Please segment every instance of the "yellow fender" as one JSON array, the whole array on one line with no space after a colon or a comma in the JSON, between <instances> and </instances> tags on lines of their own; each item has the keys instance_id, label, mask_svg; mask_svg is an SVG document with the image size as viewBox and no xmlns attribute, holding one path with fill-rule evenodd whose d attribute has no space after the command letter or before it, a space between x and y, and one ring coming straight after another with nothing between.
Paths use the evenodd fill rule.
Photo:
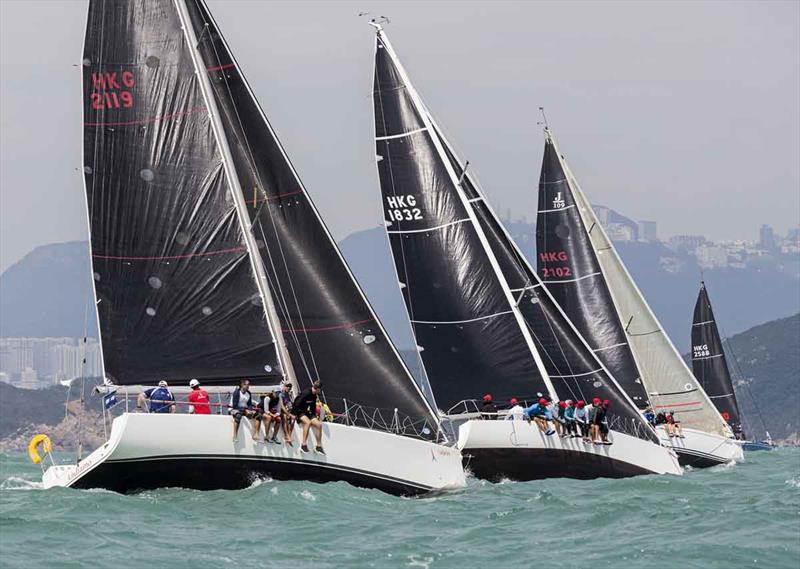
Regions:
<instances>
[{"instance_id":1,"label":"yellow fender","mask_svg":"<svg viewBox=\"0 0 800 569\"><path fill-rule=\"evenodd\" d=\"M28 448L28 453L30 458L33 463L38 464L44 459L39 453L39 446L42 446L45 455L50 453L52 449L52 443L48 436L43 434L40 434L33 437L30 442Z\"/></svg>"}]
</instances>

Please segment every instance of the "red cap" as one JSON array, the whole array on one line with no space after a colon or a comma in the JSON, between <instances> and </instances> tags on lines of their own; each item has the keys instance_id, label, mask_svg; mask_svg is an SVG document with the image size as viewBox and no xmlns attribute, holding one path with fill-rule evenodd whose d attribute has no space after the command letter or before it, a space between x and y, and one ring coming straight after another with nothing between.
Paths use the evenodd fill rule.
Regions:
<instances>
[{"instance_id":1,"label":"red cap","mask_svg":"<svg viewBox=\"0 0 800 569\"><path fill-rule=\"evenodd\" d=\"M582 408L585 406L585 402L583 400L579 400L577 404L577 407Z\"/></svg>"},{"instance_id":2,"label":"red cap","mask_svg":"<svg viewBox=\"0 0 800 569\"><path fill-rule=\"evenodd\" d=\"M510 400L510 404L512 405L516 405L518 402L517 398L511 398Z\"/></svg>"},{"instance_id":3,"label":"red cap","mask_svg":"<svg viewBox=\"0 0 800 569\"><path fill-rule=\"evenodd\" d=\"M611 403L610 402L608 399L605 399L603 402L604 405L607 406Z\"/></svg>"},{"instance_id":4,"label":"red cap","mask_svg":"<svg viewBox=\"0 0 800 569\"><path fill-rule=\"evenodd\" d=\"M566 408L567 405L565 401L560 401L559 403L559 407L562 408Z\"/></svg>"},{"instance_id":5,"label":"red cap","mask_svg":"<svg viewBox=\"0 0 800 569\"><path fill-rule=\"evenodd\" d=\"M483 400L489 402L487 401L492 401L492 396L490 394L486 394L485 396L484 394Z\"/></svg>"},{"instance_id":6,"label":"red cap","mask_svg":"<svg viewBox=\"0 0 800 569\"><path fill-rule=\"evenodd\" d=\"M548 403L546 399L542 398L540 399L539 400L539 404L544 406Z\"/></svg>"},{"instance_id":7,"label":"red cap","mask_svg":"<svg viewBox=\"0 0 800 569\"><path fill-rule=\"evenodd\" d=\"M600 398L594 397L592 403L595 405L597 405L601 403L601 402Z\"/></svg>"}]
</instances>

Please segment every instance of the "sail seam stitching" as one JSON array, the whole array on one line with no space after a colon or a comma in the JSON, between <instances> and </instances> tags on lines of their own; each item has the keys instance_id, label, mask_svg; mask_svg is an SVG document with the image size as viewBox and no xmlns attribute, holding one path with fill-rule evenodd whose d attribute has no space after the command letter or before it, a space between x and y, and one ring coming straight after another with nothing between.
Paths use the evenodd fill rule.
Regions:
<instances>
[{"instance_id":1,"label":"sail seam stitching","mask_svg":"<svg viewBox=\"0 0 800 569\"><path fill-rule=\"evenodd\" d=\"M498 316L505 315L513 313L513 311L506 311L497 313L466 320L454 321L431 321L415 320L411 320L412 323L417 324L456 324L469 323L483 320L492 318Z\"/></svg>"},{"instance_id":2,"label":"sail seam stitching","mask_svg":"<svg viewBox=\"0 0 800 569\"><path fill-rule=\"evenodd\" d=\"M432 231L469 221L469 217L464 219L458 220L437 226L429 228L408 230L387 230L387 233L393 234L412 233L418 233Z\"/></svg>"},{"instance_id":3,"label":"sail seam stitching","mask_svg":"<svg viewBox=\"0 0 800 569\"><path fill-rule=\"evenodd\" d=\"M414 130L399 134L376 137L375 138L376 141L390 140L395 139L406 137L420 132L427 131L427 127L423 127Z\"/></svg>"}]
</instances>

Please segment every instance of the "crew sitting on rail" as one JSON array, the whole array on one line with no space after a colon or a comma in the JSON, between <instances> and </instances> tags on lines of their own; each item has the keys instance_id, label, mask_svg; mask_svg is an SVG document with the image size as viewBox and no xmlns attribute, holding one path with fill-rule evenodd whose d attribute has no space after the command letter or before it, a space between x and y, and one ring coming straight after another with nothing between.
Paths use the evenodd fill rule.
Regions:
<instances>
[{"instance_id":1,"label":"crew sitting on rail","mask_svg":"<svg viewBox=\"0 0 800 569\"><path fill-rule=\"evenodd\" d=\"M229 404L229 411L233 418L233 441L236 442L240 423L243 416L250 417L255 417L256 413L252 408L252 395L249 389L250 384L248 379L241 379L239 383L239 388L233 391Z\"/></svg>"},{"instance_id":2,"label":"crew sitting on rail","mask_svg":"<svg viewBox=\"0 0 800 569\"><path fill-rule=\"evenodd\" d=\"M137 402L137 409L143 409L146 399L149 399L149 413L176 413L176 408L175 399L168 387L168 383L164 380L160 380L157 388L149 388L138 395Z\"/></svg>"},{"instance_id":3,"label":"crew sitting on rail","mask_svg":"<svg viewBox=\"0 0 800 569\"><path fill-rule=\"evenodd\" d=\"M572 400L567 400L565 403L566 407L564 413L564 424L566 433L565 436L569 436L570 438L574 438L578 437L575 415L575 407Z\"/></svg>"},{"instance_id":4,"label":"crew sitting on rail","mask_svg":"<svg viewBox=\"0 0 800 569\"><path fill-rule=\"evenodd\" d=\"M541 398L538 403L532 405L524 410L524 415L530 422L531 418L545 435L550 436L554 434L555 430L551 429L548 422L552 420L552 414L547 407L547 401L545 398Z\"/></svg>"},{"instance_id":5,"label":"crew sitting on rail","mask_svg":"<svg viewBox=\"0 0 800 569\"><path fill-rule=\"evenodd\" d=\"M566 407L566 401L560 401L552 407L552 412L554 419L554 425L559 436L563 438L563 437L567 436L565 415Z\"/></svg>"},{"instance_id":6,"label":"crew sitting on rail","mask_svg":"<svg viewBox=\"0 0 800 569\"><path fill-rule=\"evenodd\" d=\"M523 407L519 405L517 398L511 398L510 402L509 402L511 406L506 415L505 420L523 420L525 416Z\"/></svg>"},{"instance_id":7,"label":"crew sitting on rail","mask_svg":"<svg viewBox=\"0 0 800 569\"><path fill-rule=\"evenodd\" d=\"M656 424L656 416L651 406L647 406L643 412L643 417L650 425L655 426Z\"/></svg>"},{"instance_id":8,"label":"crew sitting on rail","mask_svg":"<svg viewBox=\"0 0 800 569\"><path fill-rule=\"evenodd\" d=\"M485 420L493 420L497 418L497 407L494 405L492 395L487 393L483 398L483 405L481 409L481 418Z\"/></svg>"},{"instance_id":9,"label":"crew sitting on rail","mask_svg":"<svg viewBox=\"0 0 800 569\"><path fill-rule=\"evenodd\" d=\"M281 418L279 407L279 391L274 391L268 394L261 394L259 402L256 407L255 423L253 430L253 440L258 440L262 420L264 427L264 441L267 443L282 444L277 439L277 434L280 427ZM270 425L273 425L272 436L269 435Z\"/></svg>"},{"instance_id":10,"label":"crew sitting on rail","mask_svg":"<svg viewBox=\"0 0 800 569\"><path fill-rule=\"evenodd\" d=\"M679 421L675 420L675 412L670 410L665 416L667 432L670 437L686 438L682 433L682 428Z\"/></svg>"},{"instance_id":11,"label":"crew sitting on rail","mask_svg":"<svg viewBox=\"0 0 800 569\"><path fill-rule=\"evenodd\" d=\"M302 432L301 451L304 453L310 453L307 444L310 428L314 426L316 443L315 449L318 454L325 454L322 444L322 425L320 420L316 414L316 400L321 391L321 382L317 379L311 386L304 389L293 402L293 413L302 427Z\"/></svg>"},{"instance_id":12,"label":"crew sitting on rail","mask_svg":"<svg viewBox=\"0 0 800 569\"><path fill-rule=\"evenodd\" d=\"M281 417L281 421L284 431L284 442L293 447L292 435L295 422L295 418L292 407L292 384L288 381L284 381L279 394L279 409Z\"/></svg>"},{"instance_id":13,"label":"crew sitting on rail","mask_svg":"<svg viewBox=\"0 0 800 569\"><path fill-rule=\"evenodd\" d=\"M585 443L591 441L588 437L590 429L588 417L588 411L584 400L579 400L576 404L574 415L575 421L580 431L580 435Z\"/></svg>"},{"instance_id":14,"label":"crew sitting on rail","mask_svg":"<svg viewBox=\"0 0 800 569\"><path fill-rule=\"evenodd\" d=\"M608 399L604 399L595 416L595 423L597 426L600 437L600 441L597 441L596 444L600 444L609 445L613 444L608 438L609 430L607 417L607 413L610 402Z\"/></svg>"},{"instance_id":15,"label":"crew sitting on rail","mask_svg":"<svg viewBox=\"0 0 800 569\"><path fill-rule=\"evenodd\" d=\"M209 395L200 385L199 381L196 379L191 379L189 385L192 391L188 394L189 409L189 413L201 415L210 415L211 411L209 403Z\"/></svg>"}]
</instances>

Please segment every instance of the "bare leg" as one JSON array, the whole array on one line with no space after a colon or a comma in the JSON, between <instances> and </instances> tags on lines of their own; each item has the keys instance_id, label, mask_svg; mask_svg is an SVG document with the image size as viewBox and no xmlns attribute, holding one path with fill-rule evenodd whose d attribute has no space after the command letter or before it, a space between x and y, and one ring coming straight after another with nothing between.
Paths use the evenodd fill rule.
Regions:
<instances>
[{"instance_id":1,"label":"bare leg","mask_svg":"<svg viewBox=\"0 0 800 569\"><path fill-rule=\"evenodd\" d=\"M314 428L314 432L316 441L316 448L322 448L322 422L317 418L313 418L310 423Z\"/></svg>"},{"instance_id":2,"label":"bare leg","mask_svg":"<svg viewBox=\"0 0 800 569\"><path fill-rule=\"evenodd\" d=\"M233 437L232 439L235 443L237 440L237 436L239 424L239 423L234 416L233 419Z\"/></svg>"},{"instance_id":3,"label":"bare leg","mask_svg":"<svg viewBox=\"0 0 800 569\"><path fill-rule=\"evenodd\" d=\"M259 415L255 415L257 416L253 419L254 423L252 433L252 440L257 441L259 436L261 425L261 419Z\"/></svg>"},{"instance_id":4,"label":"bare leg","mask_svg":"<svg viewBox=\"0 0 800 569\"><path fill-rule=\"evenodd\" d=\"M299 418L302 424L302 445L306 447L308 438L311 425L311 420L307 416L303 415Z\"/></svg>"}]
</instances>

